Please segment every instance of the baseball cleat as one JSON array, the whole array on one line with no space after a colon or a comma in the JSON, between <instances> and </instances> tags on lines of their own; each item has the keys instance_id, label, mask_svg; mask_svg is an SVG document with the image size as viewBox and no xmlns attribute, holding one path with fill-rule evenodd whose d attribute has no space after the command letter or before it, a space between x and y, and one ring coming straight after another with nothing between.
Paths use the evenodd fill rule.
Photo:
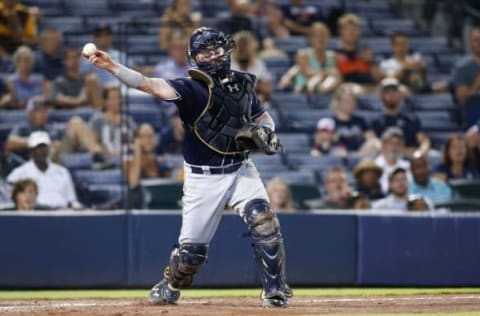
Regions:
<instances>
[{"instance_id":1,"label":"baseball cleat","mask_svg":"<svg viewBox=\"0 0 480 316\"><path fill-rule=\"evenodd\" d=\"M152 304L157 305L175 304L178 300L180 296L180 291L176 289L172 289L168 284L167 280L163 279L163 280L156 284L151 290L149 296L149 300Z\"/></svg>"},{"instance_id":2,"label":"baseball cleat","mask_svg":"<svg viewBox=\"0 0 480 316\"><path fill-rule=\"evenodd\" d=\"M292 298L293 296L293 292L289 285L287 284L285 284L284 289L284 293L287 298Z\"/></svg>"},{"instance_id":3,"label":"baseball cleat","mask_svg":"<svg viewBox=\"0 0 480 316\"><path fill-rule=\"evenodd\" d=\"M279 291L273 291L267 294L266 294L262 290L262 297L261 295L262 302L262 306L266 308L284 308L288 307L288 303L286 295L283 292Z\"/></svg>"}]
</instances>

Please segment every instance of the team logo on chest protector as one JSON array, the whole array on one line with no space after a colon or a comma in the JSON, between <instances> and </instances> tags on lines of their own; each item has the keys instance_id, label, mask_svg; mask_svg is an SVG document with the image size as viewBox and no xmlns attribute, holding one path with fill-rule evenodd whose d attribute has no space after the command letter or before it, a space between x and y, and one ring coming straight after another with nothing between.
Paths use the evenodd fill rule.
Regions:
<instances>
[{"instance_id":1,"label":"team logo on chest protector","mask_svg":"<svg viewBox=\"0 0 480 316\"><path fill-rule=\"evenodd\" d=\"M206 106L194 124L194 133L206 146L218 153L226 155L239 155L242 151L237 146L234 138L236 134L246 123L251 121L251 106L253 97L252 95L254 80L253 75L237 72L233 72L231 80L223 84L219 81L215 80L206 73L193 68L189 73L192 78L203 81L207 84L209 91L209 98Z\"/></svg>"}]
</instances>

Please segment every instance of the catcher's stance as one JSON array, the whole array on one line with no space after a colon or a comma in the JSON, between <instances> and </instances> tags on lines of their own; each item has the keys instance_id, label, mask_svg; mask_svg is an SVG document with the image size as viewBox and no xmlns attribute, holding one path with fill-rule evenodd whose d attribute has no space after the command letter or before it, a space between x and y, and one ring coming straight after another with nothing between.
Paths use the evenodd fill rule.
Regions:
<instances>
[{"instance_id":1,"label":"catcher's stance","mask_svg":"<svg viewBox=\"0 0 480 316\"><path fill-rule=\"evenodd\" d=\"M91 63L114 74L121 82L165 100L175 102L185 127L184 154L185 181L184 186L182 226L179 238L179 246L171 254L170 261L164 270L164 278L152 288L149 299L154 304L175 303L179 298L181 289L191 285L193 276L207 260L208 246L218 226L225 206L231 205L244 220L253 239L255 257L260 271L263 287L261 299L264 307L286 307L288 298L293 294L285 281L285 251L278 218L271 210L265 188L253 163L247 156L249 150L260 150L268 154L275 154L280 145L274 132L275 126L272 119L259 102L254 92L255 76L230 70L230 57L235 45L229 36L210 28L203 27L194 31L190 39L188 54L190 60L197 66L189 71L190 77L171 80L148 78L112 60L107 53L100 50L88 58Z\"/></svg>"}]
</instances>

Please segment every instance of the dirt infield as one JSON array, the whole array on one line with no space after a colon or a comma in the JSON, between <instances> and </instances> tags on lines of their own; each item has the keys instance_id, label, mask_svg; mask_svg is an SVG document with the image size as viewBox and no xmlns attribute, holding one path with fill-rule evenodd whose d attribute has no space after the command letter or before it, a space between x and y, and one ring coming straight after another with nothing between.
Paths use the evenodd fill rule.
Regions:
<instances>
[{"instance_id":1,"label":"dirt infield","mask_svg":"<svg viewBox=\"0 0 480 316\"><path fill-rule=\"evenodd\" d=\"M0 301L0 315L101 315L122 316L165 315L169 316L186 315L212 316L217 315L233 315L237 316L256 315L340 315L402 313L451 312L480 312L480 295L474 294L455 294L452 295L383 296L329 297L295 297L290 300L290 307L286 309L267 309L261 308L259 299L253 298L188 298L180 300L177 305L159 306L153 306L144 300L118 300L104 299L60 300Z\"/></svg>"}]
</instances>

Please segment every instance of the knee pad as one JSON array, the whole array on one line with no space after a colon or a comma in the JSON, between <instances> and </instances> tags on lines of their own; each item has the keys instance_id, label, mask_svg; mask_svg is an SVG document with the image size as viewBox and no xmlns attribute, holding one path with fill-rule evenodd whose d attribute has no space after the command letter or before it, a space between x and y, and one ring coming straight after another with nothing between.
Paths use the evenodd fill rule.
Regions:
<instances>
[{"instance_id":1,"label":"knee pad","mask_svg":"<svg viewBox=\"0 0 480 316\"><path fill-rule=\"evenodd\" d=\"M254 239L264 239L269 237L278 236L280 233L280 225L276 215L271 209L269 204L267 200L261 199L254 199L247 203L245 207L245 214L244 221L248 224L249 228L251 234Z\"/></svg>"},{"instance_id":2,"label":"knee pad","mask_svg":"<svg viewBox=\"0 0 480 316\"><path fill-rule=\"evenodd\" d=\"M206 262L208 249L208 245L204 244L183 244L178 248L177 248L172 252L169 265L165 270L165 276L173 287L178 288L182 288L190 286L193 280L193 276L201 267Z\"/></svg>"}]
</instances>

